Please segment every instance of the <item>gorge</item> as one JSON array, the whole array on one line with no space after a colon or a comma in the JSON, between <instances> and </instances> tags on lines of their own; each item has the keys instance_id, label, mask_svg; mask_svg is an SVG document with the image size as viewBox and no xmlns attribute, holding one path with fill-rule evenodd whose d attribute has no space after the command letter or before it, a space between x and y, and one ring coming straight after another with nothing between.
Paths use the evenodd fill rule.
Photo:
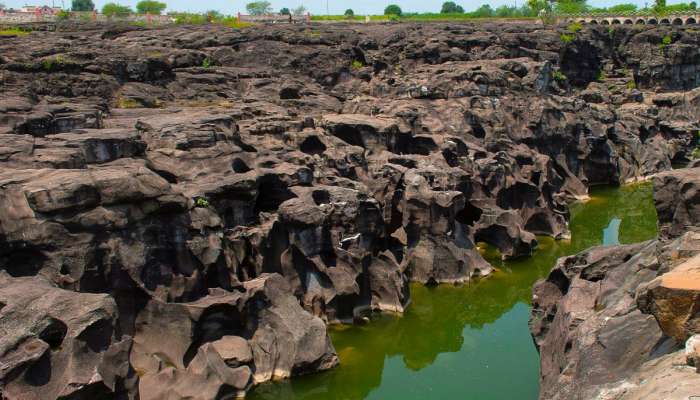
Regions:
<instances>
[{"instance_id":1,"label":"gorge","mask_svg":"<svg viewBox=\"0 0 700 400\"><path fill-rule=\"evenodd\" d=\"M661 393L668 398L687 398L700 383L688 339L699 333L700 287L694 277L699 270L700 164L694 160L700 132L700 35L690 26L644 26L588 27L488 22L258 25L240 30L213 25L152 27L80 24L0 40L0 393L6 399L224 399L247 396L254 399L387 398L459 398L632 399Z\"/></svg>"}]
</instances>

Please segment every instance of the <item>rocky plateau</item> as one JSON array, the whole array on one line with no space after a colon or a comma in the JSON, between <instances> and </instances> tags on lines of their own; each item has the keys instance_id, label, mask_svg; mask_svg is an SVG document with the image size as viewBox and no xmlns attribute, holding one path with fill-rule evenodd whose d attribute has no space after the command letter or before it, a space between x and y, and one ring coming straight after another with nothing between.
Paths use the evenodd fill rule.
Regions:
<instances>
[{"instance_id":1,"label":"rocky plateau","mask_svg":"<svg viewBox=\"0 0 700 400\"><path fill-rule=\"evenodd\" d=\"M531 330L542 356L541 398L644 398L645 382L699 382L686 358L700 366L698 355L680 356L679 345L700 332L700 169L670 169L690 162L700 128L700 33L686 27L585 27L570 41L560 40L567 27L500 23L258 25L238 31L220 26L170 26L151 28L104 25L75 26L18 37L0 37L0 394L5 399L228 399L242 396L257 383L334 368L339 361L326 329L327 324L361 322L372 312L402 312L411 305L409 283L467 283L494 270L479 252L481 242L495 246L504 259L529 256L537 247L537 235L568 238L569 202L586 199L590 185L617 184L654 177L660 232L658 241L618 247L598 248L559 261L547 280L536 286Z\"/></svg>"}]
</instances>

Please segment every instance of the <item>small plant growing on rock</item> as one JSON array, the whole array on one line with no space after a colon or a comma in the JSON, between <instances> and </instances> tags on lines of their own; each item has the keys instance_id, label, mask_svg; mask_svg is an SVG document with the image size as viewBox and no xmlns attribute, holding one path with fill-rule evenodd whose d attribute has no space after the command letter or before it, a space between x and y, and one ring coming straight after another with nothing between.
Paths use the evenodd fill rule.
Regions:
<instances>
[{"instance_id":1,"label":"small plant growing on rock","mask_svg":"<svg viewBox=\"0 0 700 400\"><path fill-rule=\"evenodd\" d=\"M607 79L607 75L603 69L599 70L595 81L602 82Z\"/></svg>"},{"instance_id":2,"label":"small plant growing on rock","mask_svg":"<svg viewBox=\"0 0 700 400\"><path fill-rule=\"evenodd\" d=\"M206 69L210 68L211 66L211 61L207 56L202 62L202 67Z\"/></svg>"},{"instance_id":3,"label":"small plant growing on rock","mask_svg":"<svg viewBox=\"0 0 700 400\"><path fill-rule=\"evenodd\" d=\"M568 25L567 30L572 33L575 34L582 30L583 27L581 23L577 22L575 22Z\"/></svg>"},{"instance_id":4,"label":"small plant growing on rock","mask_svg":"<svg viewBox=\"0 0 700 400\"><path fill-rule=\"evenodd\" d=\"M662 51L664 49L671 44L672 44L672 40L671 36L667 34L662 39L662 41L659 47Z\"/></svg>"},{"instance_id":5,"label":"small plant growing on rock","mask_svg":"<svg viewBox=\"0 0 700 400\"><path fill-rule=\"evenodd\" d=\"M361 61L357 60L353 60L351 64L351 67L356 70L364 67L364 63Z\"/></svg>"},{"instance_id":6,"label":"small plant growing on rock","mask_svg":"<svg viewBox=\"0 0 700 400\"><path fill-rule=\"evenodd\" d=\"M195 202L195 207L204 208L209 207L209 202L205 198L199 197L198 197Z\"/></svg>"},{"instance_id":7,"label":"small plant growing on rock","mask_svg":"<svg viewBox=\"0 0 700 400\"><path fill-rule=\"evenodd\" d=\"M553 72L552 76L555 81L562 83L566 81L567 79L566 75L564 74L560 71L557 71Z\"/></svg>"},{"instance_id":8,"label":"small plant growing on rock","mask_svg":"<svg viewBox=\"0 0 700 400\"><path fill-rule=\"evenodd\" d=\"M573 34L564 33L560 35L560 40L564 43L568 43L566 44L573 42L576 38L574 34Z\"/></svg>"},{"instance_id":9,"label":"small plant growing on rock","mask_svg":"<svg viewBox=\"0 0 700 400\"><path fill-rule=\"evenodd\" d=\"M57 67L64 63L65 61L62 56L57 56L48 58L42 60L41 64L44 71L49 72L53 70Z\"/></svg>"},{"instance_id":10,"label":"small plant growing on rock","mask_svg":"<svg viewBox=\"0 0 700 400\"><path fill-rule=\"evenodd\" d=\"M694 160L696 159L700 159L700 131L698 131L697 134L696 141L696 145L694 149L691 152L690 158Z\"/></svg>"},{"instance_id":11,"label":"small plant growing on rock","mask_svg":"<svg viewBox=\"0 0 700 400\"><path fill-rule=\"evenodd\" d=\"M631 80L626 83L627 89L632 90L637 88L634 80Z\"/></svg>"}]
</instances>

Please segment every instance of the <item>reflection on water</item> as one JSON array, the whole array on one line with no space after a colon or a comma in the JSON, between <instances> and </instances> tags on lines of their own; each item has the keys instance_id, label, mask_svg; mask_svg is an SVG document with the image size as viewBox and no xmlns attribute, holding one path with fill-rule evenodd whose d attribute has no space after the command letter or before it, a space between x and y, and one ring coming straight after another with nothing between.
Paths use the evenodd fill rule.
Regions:
<instances>
[{"instance_id":1,"label":"reflection on water","mask_svg":"<svg viewBox=\"0 0 700 400\"><path fill-rule=\"evenodd\" d=\"M380 315L374 318L370 324L362 326L336 326L329 329L342 364L332 371L260 386L249 395L253 399L402 399L537 399L539 360L527 327L532 284L538 279L546 276L558 257L574 253L598 244L632 243L649 239L656 235L656 218L650 183L615 188L597 188L592 190L590 202L572 205L571 240L557 241L545 237L539 238L540 246L532 258L503 262L491 247L484 250L485 256L499 269L493 276L465 286L442 286L431 288L420 285L411 285L412 304L403 316Z\"/></svg>"},{"instance_id":2,"label":"reflection on water","mask_svg":"<svg viewBox=\"0 0 700 400\"><path fill-rule=\"evenodd\" d=\"M602 243L605 245L616 245L620 244L619 239L619 228L622 220L616 217L611 220L609 224L603 231L603 239Z\"/></svg>"}]
</instances>

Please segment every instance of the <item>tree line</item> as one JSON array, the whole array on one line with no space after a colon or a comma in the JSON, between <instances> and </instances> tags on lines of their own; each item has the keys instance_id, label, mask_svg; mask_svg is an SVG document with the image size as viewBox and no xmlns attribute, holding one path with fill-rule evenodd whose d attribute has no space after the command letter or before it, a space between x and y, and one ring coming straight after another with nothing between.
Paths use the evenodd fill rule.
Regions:
<instances>
[{"instance_id":1,"label":"tree line","mask_svg":"<svg viewBox=\"0 0 700 400\"><path fill-rule=\"evenodd\" d=\"M118 16L126 16L134 13L143 14L159 15L167 8L167 4L154 0L142 0L137 3L135 12L131 7L112 2L105 4L102 8L101 13L109 17ZM71 11L87 12L95 10L95 6L92 0L72 0Z\"/></svg>"}]
</instances>

